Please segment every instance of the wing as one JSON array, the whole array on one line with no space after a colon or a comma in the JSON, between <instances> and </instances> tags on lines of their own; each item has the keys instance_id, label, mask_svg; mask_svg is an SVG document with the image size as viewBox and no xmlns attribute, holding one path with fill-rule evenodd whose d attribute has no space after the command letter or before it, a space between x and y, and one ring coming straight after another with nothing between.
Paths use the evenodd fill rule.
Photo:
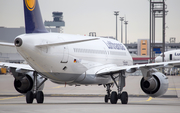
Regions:
<instances>
[{"instance_id":1,"label":"wing","mask_svg":"<svg viewBox=\"0 0 180 113\"><path fill-rule=\"evenodd\" d=\"M34 71L34 69L30 66L27 64L18 64L12 63L0 62L0 66L5 67L15 68L18 69L30 71Z\"/></svg>"},{"instance_id":2,"label":"wing","mask_svg":"<svg viewBox=\"0 0 180 113\"><path fill-rule=\"evenodd\" d=\"M125 66L121 66L107 67L100 70L96 73L97 77L99 75L110 75L119 73L121 71L125 71L131 73L132 73L139 69L142 71L143 69L143 71L145 70L149 71L149 69L154 68L170 67L179 67L180 65L180 61L174 61L170 62L166 62L156 63L143 64L139 65Z\"/></svg>"}]
</instances>

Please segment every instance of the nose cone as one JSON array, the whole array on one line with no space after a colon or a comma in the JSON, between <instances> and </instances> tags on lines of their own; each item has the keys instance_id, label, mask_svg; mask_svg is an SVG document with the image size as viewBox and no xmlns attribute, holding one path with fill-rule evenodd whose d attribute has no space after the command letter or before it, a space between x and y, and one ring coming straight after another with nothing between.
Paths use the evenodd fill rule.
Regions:
<instances>
[{"instance_id":1,"label":"nose cone","mask_svg":"<svg viewBox=\"0 0 180 113\"><path fill-rule=\"evenodd\" d=\"M14 42L14 44L16 47L20 47L23 43L22 39L20 38L16 38Z\"/></svg>"},{"instance_id":2,"label":"nose cone","mask_svg":"<svg viewBox=\"0 0 180 113\"><path fill-rule=\"evenodd\" d=\"M155 62L162 62L162 57L158 56L155 58Z\"/></svg>"}]
</instances>

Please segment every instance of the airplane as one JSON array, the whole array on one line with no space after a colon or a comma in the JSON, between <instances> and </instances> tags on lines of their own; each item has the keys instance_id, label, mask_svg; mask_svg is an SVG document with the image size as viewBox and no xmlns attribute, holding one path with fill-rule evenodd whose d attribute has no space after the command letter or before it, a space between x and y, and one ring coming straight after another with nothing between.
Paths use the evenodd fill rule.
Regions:
<instances>
[{"instance_id":1,"label":"airplane","mask_svg":"<svg viewBox=\"0 0 180 113\"><path fill-rule=\"evenodd\" d=\"M176 61L180 60L180 49L176 49L178 50L173 50L164 52L164 60L165 62L172 61ZM170 66L170 67L165 68L164 73L166 75L176 75L177 73L177 68L179 68L179 66L176 66L176 68ZM161 52L161 54L155 58L155 62L162 62L163 61L162 56L163 56Z\"/></svg>"},{"instance_id":2,"label":"airplane","mask_svg":"<svg viewBox=\"0 0 180 113\"><path fill-rule=\"evenodd\" d=\"M180 49L176 49L178 50L173 50L164 52L164 60L165 62L170 61L176 61L180 60ZM155 62L162 62L162 55L163 57L162 52L160 55L155 58Z\"/></svg>"},{"instance_id":3,"label":"airplane","mask_svg":"<svg viewBox=\"0 0 180 113\"><path fill-rule=\"evenodd\" d=\"M9 67L15 79L14 84L15 89L20 93L26 95L26 104L32 104L34 99L36 99L37 103L43 103L44 99L43 88L46 80L48 79L54 83L60 84L79 85L104 85L106 89L107 93L104 98L105 103L108 103L109 99L111 104L117 104L118 99L120 99L122 104L128 104L128 93L122 89L125 87L125 78L127 77L127 73L132 73L137 70L141 70L143 75L140 84L141 88L143 92L152 97L158 97L164 95L168 88L168 78L162 73L158 72L156 68L160 67L164 67L170 65L179 65L180 61L176 61L163 63L164 62L149 64L133 65L133 60L127 49L123 44L116 40L107 38L85 36L65 34L59 33L52 33L48 32L43 24L42 18L39 6L38 0L23 0L24 7L25 25L25 29L26 33L18 36L15 38L14 43L9 43L1 42L0 45L6 46L15 47L22 57L26 60L28 64L17 64L2 62L1 61L0 66L5 67ZM117 91L110 91L114 83L117 87Z\"/></svg>"}]
</instances>

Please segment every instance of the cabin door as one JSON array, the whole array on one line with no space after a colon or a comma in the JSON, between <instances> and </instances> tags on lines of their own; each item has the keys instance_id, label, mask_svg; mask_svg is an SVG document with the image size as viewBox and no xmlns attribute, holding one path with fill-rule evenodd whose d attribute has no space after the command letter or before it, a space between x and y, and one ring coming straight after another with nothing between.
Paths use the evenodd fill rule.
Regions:
<instances>
[{"instance_id":1,"label":"cabin door","mask_svg":"<svg viewBox=\"0 0 180 113\"><path fill-rule=\"evenodd\" d=\"M172 55L171 53L169 57L170 59L168 60L172 60Z\"/></svg>"},{"instance_id":2,"label":"cabin door","mask_svg":"<svg viewBox=\"0 0 180 113\"><path fill-rule=\"evenodd\" d=\"M63 57L61 63L67 63L68 62L69 54L68 47L66 46L64 46L63 51Z\"/></svg>"}]
</instances>

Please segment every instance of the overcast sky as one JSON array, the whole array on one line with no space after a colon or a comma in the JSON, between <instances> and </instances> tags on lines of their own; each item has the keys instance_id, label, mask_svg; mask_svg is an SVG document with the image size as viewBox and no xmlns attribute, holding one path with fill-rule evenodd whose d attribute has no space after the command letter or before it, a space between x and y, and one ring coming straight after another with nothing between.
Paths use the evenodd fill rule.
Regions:
<instances>
[{"instance_id":1,"label":"overcast sky","mask_svg":"<svg viewBox=\"0 0 180 113\"><path fill-rule=\"evenodd\" d=\"M138 39L145 39L149 38L149 0L39 0L43 21L48 20L52 20L52 12L55 11L63 12L64 20L65 21L64 33L70 34L74 34L87 35L91 32L96 32L98 36L114 36L114 38L116 34L115 30L116 31L114 11L120 11L118 19L118 37L120 40L120 33L121 33L119 17L126 16L126 20L128 21L128 38L129 42L134 42ZM0 0L0 26L11 27L17 27L24 26L23 0ZM168 14L166 17L166 27L167 25L166 34L166 41L169 41L169 37L176 37L176 42L180 42L180 4L180 0L166 0ZM156 40L162 41L162 19L156 19ZM123 32L125 38L125 31ZM125 30L125 27L123 29Z\"/></svg>"}]
</instances>

